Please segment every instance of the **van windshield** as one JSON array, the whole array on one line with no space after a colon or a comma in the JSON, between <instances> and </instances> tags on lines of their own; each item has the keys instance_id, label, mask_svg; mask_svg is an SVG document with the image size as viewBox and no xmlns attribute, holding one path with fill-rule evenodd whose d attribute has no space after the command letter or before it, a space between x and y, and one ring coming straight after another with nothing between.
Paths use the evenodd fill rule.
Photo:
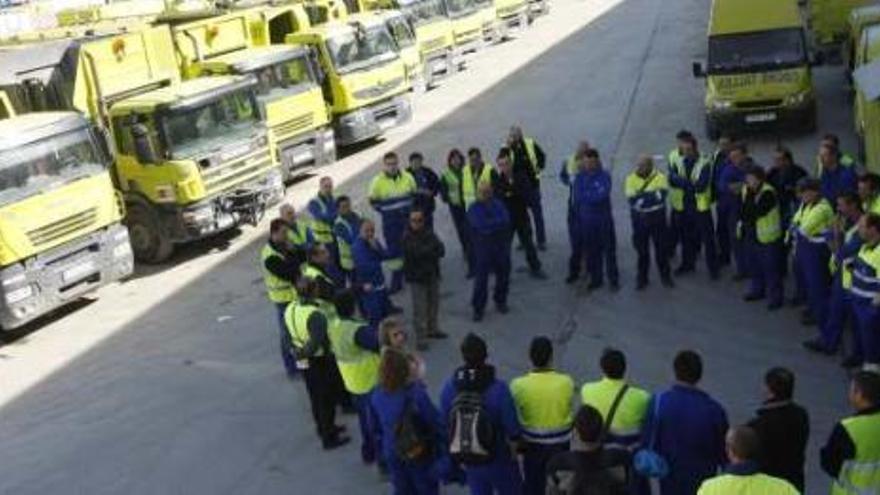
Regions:
<instances>
[{"instance_id":1,"label":"van windshield","mask_svg":"<svg viewBox=\"0 0 880 495\"><path fill-rule=\"evenodd\" d=\"M456 18L464 16L472 12L476 9L476 4L471 0L446 0L446 6L450 16Z\"/></svg>"},{"instance_id":2,"label":"van windshield","mask_svg":"<svg viewBox=\"0 0 880 495\"><path fill-rule=\"evenodd\" d=\"M399 3L400 8L408 17L413 24L418 25L426 24L437 20L446 18L446 12L443 0L401 0Z\"/></svg>"},{"instance_id":3,"label":"van windshield","mask_svg":"<svg viewBox=\"0 0 880 495\"><path fill-rule=\"evenodd\" d=\"M397 17L391 18L386 22L389 28L395 41L400 49L407 48L416 44L416 40L415 35L406 19L402 17Z\"/></svg>"},{"instance_id":4,"label":"van windshield","mask_svg":"<svg viewBox=\"0 0 880 495\"><path fill-rule=\"evenodd\" d=\"M208 149L220 146L220 141L228 141L230 136L250 132L261 119L256 103L254 93L250 88L229 93L198 107L171 111L161 117L164 133L169 143L173 158L188 157L204 152Z\"/></svg>"},{"instance_id":5,"label":"van windshield","mask_svg":"<svg viewBox=\"0 0 880 495\"><path fill-rule=\"evenodd\" d=\"M361 31L349 32L334 36L327 41L327 47L337 71L343 73L369 68L397 58L395 43L387 29L383 26L374 27Z\"/></svg>"},{"instance_id":6,"label":"van windshield","mask_svg":"<svg viewBox=\"0 0 880 495\"><path fill-rule=\"evenodd\" d=\"M83 128L24 144L12 149L0 151L0 205L5 205L28 197L55 189L65 184L103 172L107 164L91 132L87 129Z\"/></svg>"},{"instance_id":7,"label":"van windshield","mask_svg":"<svg viewBox=\"0 0 880 495\"><path fill-rule=\"evenodd\" d=\"M302 56L257 69L253 73L257 79L256 91L259 97L264 97L270 100L296 92L299 85L314 83L314 79L309 69L310 65L307 56Z\"/></svg>"},{"instance_id":8,"label":"van windshield","mask_svg":"<svg viewBox=\"0 0 880 495\"><path fill-rule=\"evenodd\" d=\"M716 36L709 37L708 73L713 74L724 74L748 72L759 70L796 67L806 65L807 57L803 34L800 28L776 30Z\"/></svg>"}]
</instances>

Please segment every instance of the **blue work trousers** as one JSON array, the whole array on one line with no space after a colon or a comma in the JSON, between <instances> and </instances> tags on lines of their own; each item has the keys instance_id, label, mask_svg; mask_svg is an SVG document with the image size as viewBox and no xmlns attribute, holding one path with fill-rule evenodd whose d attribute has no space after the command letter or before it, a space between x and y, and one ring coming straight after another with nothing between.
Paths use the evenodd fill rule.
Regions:
<instances>
[{"instance_id":1,"label":"blue work trousers","mask_svg":"<svg viewBox=\"0 0 880 495\"><path fill-rule=\"evenodd\" d=\"M401 290L403 286L403 272L402 268L403 256L403 248L402 244L405 231L408 222L409 212L409 208L405 208L382 214L382 223L383 233L389 258L388 262L391 267L391 284L390 293L395 293Z\"/></svg>"},{"instance_id":2,"label":"blue work trousers","mask_svg":"<svg viewBox=\"0 0 880 495\"><path fill-rule=\"evenodd\" d=\"M510 243L506 242L506 246L500 246L500 249L492 249L499 246L475 246L474 284L472 298L472 307L477 312L482 312L485 308L488 298L488 282L490 274L495 276L495 284L493 294L493 299L496 304L501 305L506 304L508 295L511 264Z\"/></svg>"},{"instance_id":3,"label":"blue work trousers","mask_svg":"<svg viewBox=\"0 0 880 495\"><path fill-rule=\"evenodd\" d=\"M736 274L741 275L749 274L746 249L744 243L737 235L737 226L739 219L739 205L735 203L733 204L727 204L719 202L716 207L716 236L718 244L718 255L719 261L726 264L732 261L736 270Z\"/></svg>"},{"instance_id":4,"label":"blue work trousers","mask_svg":"<svg viewBox=\"0 0 880 495\"><path fill-rule=\"evenodd\" d=\"M810 242L800 239L795 250L795 261L806 297L810 313L817 322L823 322L826 317L830 283L829 264L830 253L827 244Z\"/></svg>"},{"instance_id":5,"label":"blue work trousers","mask_svg":"<svg viewBox=\"0 0 880 495\"><path fill-rule=\"evenodd\" d=\"M516 462L506 455L486 465L478 466L469 466L465 468L467 484L471 495L522 495L522 480L519 468Z\"/></svg>"},{"instance_id":6,"label":"blue work trousers","mask_svg":"<svg viewBox=\"0 0 880 495\"><path fill-rule=\"evenodd\" d=\"M574 252L570 262L569 273L575 277L579 275L581 265L585 259L591 285L597 285L603 283L605 273L612 284L617 284L619 280L619 273L616 255L616 236L613 218L609 215L578 219Z\"/></svg>"},{"instance_id":7,"label":"blue work trousers","mask_svg":"<svg viewBox=\"0 0 880 495\"><path fill-rule=\"evenodd\" d=\"M370 394L353 394L352 392L351 397L358 416L358 421L361 438L361 456L364 463L370 464L376 461L376 456L378 448L375 442L376 437L373 433L371 427L371 419L372 409L370 405Z\"/></svg>"},{"instance_id":8,"label":"blue work trousers","mask_svg":"<svg viewBox=\"0 0 880 495\"><path fill-rule=\"evenodd\" d=\"M820 339L823 348L830 352L836 352L840 345L844 329L851 318L851 303L849 293L842 285L840 269L834 276L832 282L825 320L820 323ZM852 355L860 359L863 357L857 330L856 330Z\"/></svg>"},{"instance_id":9,"label":"blue work trousers","mask_svg":"<svg viewBox=\"0 0 880 495\"><path fill-rule=\"evenodd\" d=\"M751 278L751 284L748 294L761 297L767 296L769 305L780 305L783 301L783 285L781 265L782 256L781 252L782 248L781 243L777 242L766 244L759 243L753 236L749 236L744 243L749 274Z\"/></svg>"},{"instance_id":10,"label":"blue work trousers","mask_svg":"<svg viewBox=\"0 0 880 495\"><path fill-rule=\"evenodd\" d=\"M662 278L669 278L670 272L667 250L669 244L665 210L659 210L654 212L642 213L632 212L632 242L638 256L638 269L637 280L641 283L648 282L651 257L650 250L653 245L655 261Z\"/></svg>"},{"instance_id":11,"label":"blue work trousers","mask_svg":"<svg viewBox=\"0 0 880 495\"><path fill-rule=\"evenodd\" d=\"M546 487L546 466L549 461L555 454L569 450L569 441L564 443L546 444L528 443L524 454L522 463L523 479L523 495L544 495Z\"/></svg>"},{"instance_id":12,"label":"blue work trousers","mask_svg":"<svg viewBox=\"0 0 880 495\"><path fill-rule=\"evenodd\" d=\"M703 248L708 270L711 276L716 276L719 270L715 240L714 224L711 211L700 212L695 209L687 208L681 212L677 212L678 232L682 245L682 267L689 269L694 269L698 252Z\"/></svg>"},{"instance_id":13,"label":"blue work trousers","mask_svg":"<svg viewBox=\"0 0 880 495\"><path fill-rule=\"evenodd\" d=\"M542 246L546 244L546 233L543 212L540 185L537 185L530 189L526 197L526 204L532 218L536 234L536 239L538 246Z\"/></svg>"},{"instance_id":14,"label":"blue work trousers","mask_svg":"<svg viewBox=\"0 0 880 495\"><path fill-rule=\"evenodd\" d=\"M392 490L392 495L435 495L439 494L439 482L431 463L406 463L396 458L396 456L389 455L387 465L390 477Z\"/></svg>"},{"instance_id":15,"label":"blue work trousers","mask_svg":"<svg viewBox=\"0 0 880 495\"><path fill-rule=\"evenodd\" d=\"M289 378L293 378L297 376L298 372L296 365L296 360L293 355L292 350L292 340L286 325L285 317L285 313L288 303L275 303L276 312L280 335L280 350L285 370Z\"/></svg>"},{"instance_id":16,"label":"blue work trousers","mask_svg":"<svg viewBox=\"0 0 880 495\"><path fill-rule=\"evenodd\" d=\"M467 263L468 273L471 273L473 264L471 242L470 227L467 219L466 210L462 207L454 206L450 206L449 209L455 229L458 238L462 249L463 257Z\"/></svg>"},{"instance_id":17,"label":"blue work trousers","mask_svg":"<svg viewBox=\"0 0 880 495\"><path fill-rule=\"evenodd\" d=\"M853 296L853 301L852 306L855 319L858 330L858 336L860 340L863 351L865 365L880 366L880 307L873 305L871 300L866 298Z\"/></svg>"},{"instance_id":18,"label":"blue work trousers","mask_svg":"<svg viewBox=\"0 0 880 495\"><path fill-rule=\"evenodd\" d=\"M387 288L378 288L374 287L369 291L365 291L361 293L361 308L365 318L372 324L377 324L390 314L391 304Z\"/></svg>"}]
</instances>

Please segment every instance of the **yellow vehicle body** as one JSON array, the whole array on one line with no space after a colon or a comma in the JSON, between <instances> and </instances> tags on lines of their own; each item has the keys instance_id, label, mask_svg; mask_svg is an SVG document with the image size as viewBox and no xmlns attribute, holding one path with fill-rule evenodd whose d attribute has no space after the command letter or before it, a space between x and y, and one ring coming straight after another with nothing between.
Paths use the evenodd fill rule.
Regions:
<instances>
[{"instance_id":1,"label":"yellow vehicle body","mask_svg":"<svg viewBox=\"0 0 880 495\"><path fill-rule=\"evenodd\" d=\"M74 112L36 112L0 119L0 327L4 330L16 328L99 287L128 276L133 271L133 260L127 229L121 224L123 211L108 169L109 160L98 143L99 139L85 118Z\"/></svg>"},{"instance_id":2,"label":"yellow vehicle body","mask_svg":"<svg viewBox=\"0 0 880 495\"><path fill-rule=\"evenodd\" d=\"M370 13L382 20L395 41L400 58L404 65L406 74L407 83L410 88L422 93L427 87L423 65L414 29L408 20L400 11L392 10L378 10Z\"/></svg>"},{"instance_id":3,"label":"yellow vehicle body","mask_svg":"<svg viewBox=\"0 0 880 495\"><path fill-rule=\"evenodd\" d=\"M841 50L847 77L851 76L850 72L855 68L856 62L856 50L862 38L863 31L870 26L880 23L880 5L871 5L852 10L849 16L848 23L848 34Z\"/></svg>"},{"instance_id":4,"label":"yellow vehicle body","mask_svg":"<svg viewBox=\"0 0 880 495\"><path fill-rule=\"evenodd\" d=\"M860 42L856 48L854 78L856 87L854 102L855 129L859 139L859 146L861 157L867 169L875 173L880 172L880 101L874 96L876 92L875 88L880 84L880 25L873 25L863 30Z\"/></svg>"},{"instance_id":5,"label":"yellow vehicle body","mask_svg":"<svg viewBox=\"0 0 880 495\"><path fill-rule=\"evenodd\" d=\"M479 19L482 27L483 41L487 43L495 43L500 41L500 23L497 15L494 0L472 0L474 4L477 18Z\"/></svg>"},{"instance_id":6,"label":"yellow vehicle body","mask_svg":"<svg viewBox=\"0 0 880 495\"><path fill-rule=\"evenodd\" d=\"M136 259L147 262L160 262L170 257L176 244L201 239L245 222L255 222L267 205L279 200L284 191L281 172L272 157L269 137L254 93L255 82L252 77L234 76L205 77L181 82L169 27L155 26L110 33L100 33L7 48L0 52L0 70L8 70L24 85L33 75L42 75L41 102L31 102L33 109L71 107L89 116L104 132L114 153L113 173L127 205L127 222Z\"/></svg>"},{"instance_id":7,"label":"yellow vehicle body","mask_svg":"<svg viewBox=\"0 0 880 495\"><path fill-rule=\"evenodd\" d=\"M528 27L529 23L529 0L494 0L494 5L501 39L508 38Z\"/></svg>"},{"instance_id":8,"label":"yellow vehicle body","mask_svg":"<svg viewBox=\"0 0 880 495\"><path fill-rule=\"evenodd\" d=\"M0 120L10 118L15 116L16 112L12 105L11 101L5 91L0 91Z\"/></svg>"},{"instance_id":9,"label":"yellow vehicle body","mask_svg":"<svg viewBox=\"0 0 880 495\"><path fill-rule=\"evenodd\" d=\"M452 26L454 48L460 57L477 51L484 45L483 18L477 4L472 0L446 0L446 7Z\"/></svg>"},{"instance_id":10,"label":"yellow vehicle body","mask_svg":"<svg viewBox=\"0 0 880 495\"><path fill-rule=\"evenodd\" d=\"M335 142L330 124L330 113L324 100L322 90L317 81L317 68L313 64L305 47L292 45L258 46L251 38L251 20L259 11L242 10L233 13L189 22L171 24L182 73L186 79L207 75L253 75L257 80L258 99L263 107L272 140L275 144L275 159L281 166L286 179L315 167L332 163L336 156Z\"/></svg>"},{"instance_id":11,"label":"yellow vehicle body","mask_svg":"<svg viewBox=\"0 0 880 495\"><path fill-rule=\"evenodd\" d=\"M809 0L809 22L816 44L827 45L839 43L845 40L848 32L848 17L853 9L873 4L876 0Z\"/></svg>"},{"instance_id":12,"label":"yellow vehicle body","mask_svg":"<svg viewBox=\"0 0 880 495\"><path fill-rule=\"evenodd\" d=\"M716 139L722 131L765 126L798 126L812 130L815 126L816 104L805 34L796 0L781 0L770 2L763 0L714 0L711 14L708 37L709 45L707 67L695 63L694 76L706 77L706 130L711 139Z\"/></svg>"}]
</instances>

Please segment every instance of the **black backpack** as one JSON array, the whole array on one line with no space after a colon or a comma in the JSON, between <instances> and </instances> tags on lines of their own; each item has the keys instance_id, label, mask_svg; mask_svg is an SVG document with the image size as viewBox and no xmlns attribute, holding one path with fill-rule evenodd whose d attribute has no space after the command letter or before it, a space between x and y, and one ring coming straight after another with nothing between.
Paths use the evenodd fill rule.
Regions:
<instances>
[{"instance_id":1,"label":"black backpack","mask_svg":"<svg viewBox=\"0 0 880 495\"><path fill-rule=\"evenodd\" d=\"M496 429L483 404L482 392L476 391L459 391L454 398L449 415L449 453L453 460L460 464L469 465L487 464L495 458Z\"/></svg>"},{"instance_id":2,"label":"black backpack","mask_svg":"<svg viewBox=\"0 0 880 495\"><path fill-rule=\"evenodd\" d=\"M406 462L420 462L432 457L433 449L429 428L417 414L412 398L407 395L402 413L394 427L394 449L398 458Z\"/></svg>"}]
</instances>

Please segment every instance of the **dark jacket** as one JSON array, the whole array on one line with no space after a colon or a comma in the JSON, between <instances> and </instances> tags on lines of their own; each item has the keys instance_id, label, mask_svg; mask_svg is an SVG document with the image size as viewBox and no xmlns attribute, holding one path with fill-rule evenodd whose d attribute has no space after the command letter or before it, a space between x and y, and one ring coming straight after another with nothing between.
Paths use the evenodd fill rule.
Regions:
<instances>
[{"instance_id":1,"label":"dark jacket","mask_svg":"<svg viewBox=\"0 0 880 495\"><path fill-rule=\"evenodd\" d=\"M413 209L423 212L428 215L432 215L436 207L435 198L440 192L441 188L439 176L431 169L425 166L423 166L416 170L412 167L408 167L407 171L412 175L416 182L418 190L413 198Z\"/></svg>"},{"instance_id":2,"label":"dark jacket","mask_svg":"<svg viewBox=\"0 0 880 495\"><path fill-rule=\"evenodd\" d=\"M281 279L295 284L299 280L301 269L301 264L305 261L304 258L298 250L290 250L280 246L272 241L268 242L274 250L282 256L270 256L264 261L264 265L267 270L275 276Z\"/></svg>"},{"instance_id":3,"label":"dark jacket","mask_svg":"<svg viewBox=\"0 0 880 495\"><path fill-rule=\"evenodd\" d=\"M783 220L786 221L794 213L794 206L797 202L796 185L800 180L808 175L806 171L798 165L793 164L784 168L776 167L770 169L767 175L767 179L777 192L779 199Z\"/></svg>"},{"instance_id":4,"label":"dark jacket","mask_svg":"<svg viewBox=\"0 0 880 495\"><path fill-rule=\"evenodd\" d=\"M540 171L544 170L546 163L546 154L536 141L534 146L537 163L531 164L523 140L519 140L510 146L513 157L513 172L516 181L526 187L534 188L539 186L539 177L535 172L533 165Z\"/></svg>"},{"instance_id":5,"label":"dark jacket","mask_svg":"<svg viewBox=\"0 0 880 495\"><path fill-rule=\"evenodd\" d=\"M569 495L614 494L625 494L630 493L629 489L631 456L627 450L621 447L604 447L599 450L562 452L553 456L547 464L548 493L557 493Z\"/></svg>"},{"instance_id":6,"label":"dark jacket","mask_svg":"<svg viewBox=\"0 0 880 495\"><path fill-rule=\"evenodd\" d=\"M439 278L439 260L445 255L445 249L442 242L433 231L423 227L421 231L416 232L410 229L406 231L403 241L404 261L404 273L407 282L428 284Z\"/></svg>"},{"instance_id":7,"label":"dark jacket","mask_svg":"<svg viewBox=\"0 0 880 495\"><path fill-rule=\"evenodd\" d=\"M800 492L804 492L804 473L805 451L809 434L809 419L806 409L789 400L765 402L756 412L756 417L747 424L756 431L760 439L763 455L761 462L761 471L769 475L787 480L795 486Z\"/></svg>"},{"instance_id":8,"label":"dark jacket","mask_svg":"<svg viewBox=\"0 0 880 495\"><path fill-rule=\"evenodd\" d=\"M741 235L745 239L757 239L756 227L757 220L770 212L770 211L778 205L776 192L760 194L760 191L756 192L747 188L745 200L740 205L740 219L742 223Z\"/></svg>"},{"instance_id":9,"label":"dark jacket","mask_svg":"<svg viewBox=\"0 0 880 495\"><path fill-rule=\"evenodd\" d=\"M515 225L521 225L530 223L527 207L528 191L524 189L521 183L517 182L513 176L507 176L493 171L492 176L492 183L495 197L501 200L507 208L511 218L511 222Z\"/></svg>"}]
</instances>

